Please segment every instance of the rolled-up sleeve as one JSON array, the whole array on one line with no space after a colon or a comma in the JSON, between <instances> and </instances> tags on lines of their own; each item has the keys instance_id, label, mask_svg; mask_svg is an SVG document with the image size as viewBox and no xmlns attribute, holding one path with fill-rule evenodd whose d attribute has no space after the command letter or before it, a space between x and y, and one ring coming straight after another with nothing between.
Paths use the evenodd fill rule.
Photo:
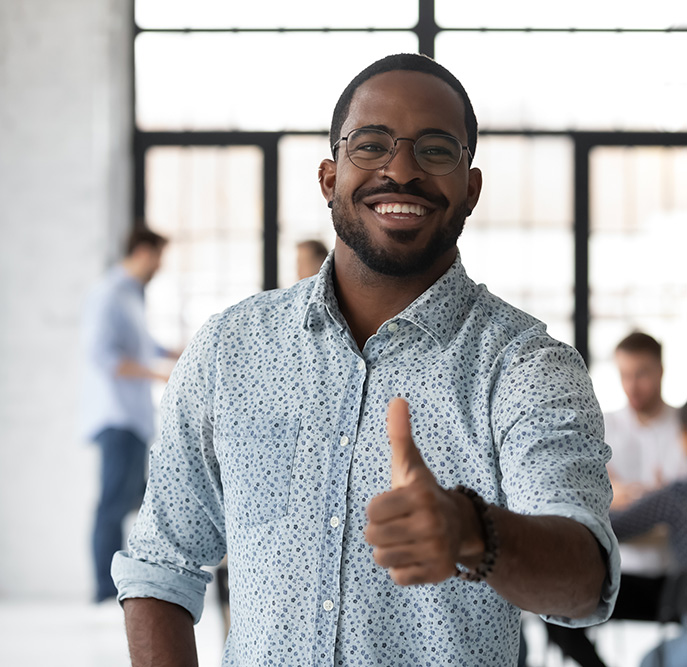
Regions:
<instances>
[{"instance_id":1,"label":"rolled-up sleeve","mask_svg":"<svg viewBox=\"0 0 687 667\"><path fill-rule=\"evenodd\" d=\"M544 335L534 334L520 341L511 349L494 391L493 412L496 439L500 446L500 458L504 491L509 509L523 514L564 516L585 525L596 538L606 556L607 574L598 606L592 615L578 619L545 615L547 621L572 627L583 627L608 620L614 606L620 582L620 560L617 541L608 517L612 491L606 468L611 453L603 438L603 418L584 364L577 351Z\"/></svg>"},{"instance_id":2,"label":"rolled-up sleeve","mask_svg":"<svg viewBox=\"0 0 687 667\"><path fill-rule=\"evenodd\" d=\"M215 316L201 329L182 356L176 366L164 395L161 408L161 438L152 448L150 462L150 475L143 504L128 541L128 549L116 554L113 560L112 575L119 592L118 599L137 597L151 597L179 604L190 612L196 622L200 619L206 585L211 581L211 576L203 567L218 564L226 551L222 484L213 443L215 366L216 360L218 316Z\"/></svg>"}]
</instances>

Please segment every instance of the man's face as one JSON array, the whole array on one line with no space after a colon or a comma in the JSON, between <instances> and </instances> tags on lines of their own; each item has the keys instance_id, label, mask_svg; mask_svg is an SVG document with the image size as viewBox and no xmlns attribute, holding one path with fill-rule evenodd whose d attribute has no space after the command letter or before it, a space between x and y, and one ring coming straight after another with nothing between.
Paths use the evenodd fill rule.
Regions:
<instances>
[{"instance_id":1,"label":"man's face","mask_svg":"<svg viewBox=\"0 0 687 667\"><path fill-rule=\"evenodd\" d=\"M144 285L151 281L160 268L161 264L163 249L157 249L151 246L144 245L139 248L140 251L142 274Z\"/></svg>"},{"instance_id":2,"label":"man's face","mask_svg":"<svg viewBox=\"0 0 687 667\"><path fill-rule=\"evenodd\" d=\"M661 385L663 369L659 360L653 355L647 352L630 352L618 349L615 356L620 375L622 386L631 408L637 412L649 411L656 407L661 402Z\"/></svg>"},{"instance_id":3,"label":"man's face","mask_svg":"<svg viewBox=\"0 0 687 667\"><path fill-rule=\"evenodd\" d=\"M478 169L469 169L467 151L456 169L448 175L436 176L425 173L415 161L411 141L400 141L393 159L386 167L372 171L359 169L348 159L344 140L340 144L336 163L326 159L322 164L324 196L333 201L332 218L339 239L369 268L384 275L403 276L421 273L440 262L453 261L457 239L463 228L466 217L477 203L481 186L481 175ZM375 76L360 86L354 95L347 118L342 127L342 137L358 128L372 126L386 131L394 138L403 137L415 140L427 133L453 135L465 146L467 141L462 100L450 86L436 77L418 72L394 71ZM404 210L394 212L393 204L399 204Z\"/></svg>"}]
</instances>

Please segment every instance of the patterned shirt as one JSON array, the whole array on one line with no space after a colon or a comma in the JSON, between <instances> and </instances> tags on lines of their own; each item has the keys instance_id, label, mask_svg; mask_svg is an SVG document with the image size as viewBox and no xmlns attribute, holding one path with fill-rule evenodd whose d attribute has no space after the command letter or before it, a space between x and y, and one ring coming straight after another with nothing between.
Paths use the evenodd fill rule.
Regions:
<instances>
[{"instance_id":1,"label":"patterned shirt","mask_svg":"<svg viewBox=\"0 0 687 667\"><path fill-rule=\"evenodd\" d=\"M132 431L144 442L154 435L154 414L150 379L118 376L115 370L125 358L148 367L156 356L163 356L169 353L152 339L146 326L143 284L130 275L121 265L111 269L89 295L84 314L83 347L85 354L81 407L81 432L85 438L91 440L106 428L118 428Z\"/></svg>"},{"instance_id":2,"label":"patterned shirt","mask_svg":"<svg viewBox=\"0 0 687 667\"><path fill-rule=\"evenodd\" d=\"M333 256L329 256L318 276L286 289L259 294L210 319L181 357L164 397L162 435L152 451L150 480L145 501L126 551L116 555L113 570L120 597L154 597L183 605L198 620L209 575L200 568L228 556L232 623L223 658L223 666L291 666L450 665L503 667L517 662L520 611L484 583L465 582L455 577L435 585L398 587L375 561L364 536L366 506L374 496L390 489L390 449L386 433L386 410L391 397L402 396L409 401L415 441L426 463L444 489L460 484L473 488L489 502L525 514L570 516L588 527L609 555L609 574L597 611L585 620L551 619L570 626L601 622L609 616L619 581L617 544L607 519L611 493L605 466L610 451L603 441L602 417L581 357L571 348L548 337L542 323L499 300L467 277L459 257L446 274L402 312L383 324L360 352L339 310L331 279Z\"/></svg>"}]
</instances>

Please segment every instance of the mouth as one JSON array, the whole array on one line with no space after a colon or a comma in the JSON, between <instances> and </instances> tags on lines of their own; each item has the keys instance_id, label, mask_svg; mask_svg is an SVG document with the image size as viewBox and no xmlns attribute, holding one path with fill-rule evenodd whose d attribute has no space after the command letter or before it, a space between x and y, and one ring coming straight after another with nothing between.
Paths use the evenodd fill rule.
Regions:
<instances>
[{"instance_id":1,"label":"mouth","mask_svg":"<svg viewBox=\"0 0 687 667\"><path fill-rule=\"evenodd\" d=\"M421 217L426 215L430 212L427 207L417 203L399 202L378 202L371 205L371 208L378 214L383 216L390 215L398 216L399 214L403 217Z\"/></svg>"}]
</instances>

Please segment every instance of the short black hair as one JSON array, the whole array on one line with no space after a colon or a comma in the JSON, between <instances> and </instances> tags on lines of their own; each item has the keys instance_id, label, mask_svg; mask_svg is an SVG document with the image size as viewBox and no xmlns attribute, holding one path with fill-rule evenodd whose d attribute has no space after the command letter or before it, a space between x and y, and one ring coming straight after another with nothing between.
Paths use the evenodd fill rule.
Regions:
<instances>
[{"instance_id":1,"label":"short black hair","mask_svg":"<svg viewBox=\"0 0 687 667\"><path fill-rule=\"evenodd\" d=\"M339 140L342 126L349 112L351 101L358 87L377 74L395 71L412 71L430 74L445 82L455 90L462 99L465 109L465 122L467 133L467 139L470 155L474 157L476 150L478 127L476 118L472 104L462 84L452 73L432 59L425 55L410 53L404 53L387 56L375 62L363 70L350 82L341 95L335 107L330 128L330 147L335 158L335 151L334 144Z\"/></svg>"},{"instance_id":2,"label":"short black hair","mask_svg":"<svg viewBox=\"0 0 687 667\"><path fill-rule=\"evenodd\" d=\"M133 230L129 235L126 246L126 257L130 256L138 247L147 246L157 250L161 250L168 244L168 239L161 235L154 232L149 229L140 227Z\"/></svg>"},{"instance_id":3,"label":"short black hair","mask_svg":"<svg viewBox=\"0 0 687 667\"><path fill-rule=\"evenodd\" d=\"M630 353L648 353L656 357L660 363L662 360L662 345L653 337L643 332L635 331L620 341L616 347L616 351L622 351Z\"/></svg>"}]
</instances>

